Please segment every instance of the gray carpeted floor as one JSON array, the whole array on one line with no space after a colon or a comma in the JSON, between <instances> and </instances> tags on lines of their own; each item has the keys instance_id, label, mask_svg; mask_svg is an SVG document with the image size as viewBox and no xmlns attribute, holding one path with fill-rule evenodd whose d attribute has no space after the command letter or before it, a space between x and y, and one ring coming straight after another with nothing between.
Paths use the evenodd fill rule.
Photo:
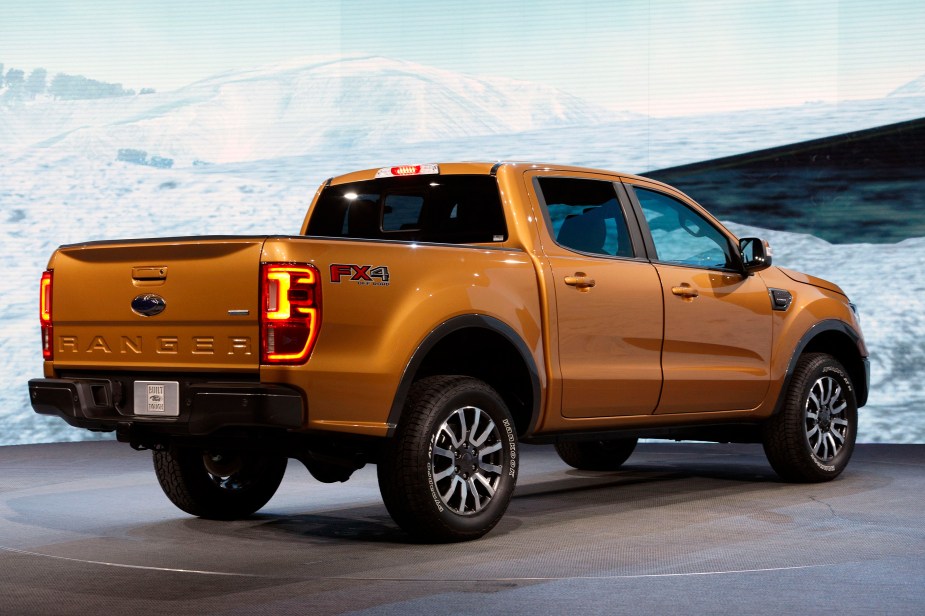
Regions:
<instances>
[{"instance_id":1,"label":"gray carpeted floor","mask_svg":"<svg viewBox=\"0 0 925 616\"><path fill-rule=\"evenodd\" d=\"M361 470L346 484L326 485L313 481L301 465L292 461L279 493L259 514L246 521L216 522L192 518L173 507L162 494L152 471L150 456L113 442L0 447L0 614L88 614L97 612L163 614L492 614L656 614L925 613L925 445L861 445L842 478L828 484L790 485L777 480L758 446L691 444L642 444L619 473L575 472L560 462L551 447L524 447L520 483L506 516L493 532L480 541L451 545L411 545L388 517L379 497L373 466Z\"/></svg>"}]
</instances>

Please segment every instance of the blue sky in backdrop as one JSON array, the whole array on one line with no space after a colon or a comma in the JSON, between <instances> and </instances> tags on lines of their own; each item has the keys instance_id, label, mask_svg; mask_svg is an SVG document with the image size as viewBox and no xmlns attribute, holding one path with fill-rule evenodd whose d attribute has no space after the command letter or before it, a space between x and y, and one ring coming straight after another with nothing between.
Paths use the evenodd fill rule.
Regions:
<instances>
[{"instance_id":1,"label":"blue sky in backdrop","mask_svg":"<svg viewBox=\"0 0 925 616\"><path fill-rule=\"evenodd\" d=\"M369 0L316 1L166 0L1 0L0 5L0 60L5 66L79 74L136 88L173 89L215 73L323 54L373 54L484 76L494 75L546 83L610 108L658 115L799 104L810 101L881 97L925 72L925 3L920 0L866 1L808 0L674 0L574 1L522 0L449 2L406 0L385 3Z\"/></svg>"}]
</instances>

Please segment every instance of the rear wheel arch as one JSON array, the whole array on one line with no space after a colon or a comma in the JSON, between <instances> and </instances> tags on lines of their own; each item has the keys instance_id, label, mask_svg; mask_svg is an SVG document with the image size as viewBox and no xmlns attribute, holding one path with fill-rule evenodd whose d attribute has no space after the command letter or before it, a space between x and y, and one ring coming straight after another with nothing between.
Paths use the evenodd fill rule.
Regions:
<instances>
[{"instance_id":1,"label":"rear wheel arch","mask_svg":"<svg viewBox=\"0 0 925 616\"><path fill-rule=\"evenodd\" d=\"M440 375L463 375L479 379L497 391L509 408L519 435L529 434L538 421L542 396L538 369L528 346L512 327L494 317L474 314L455 317L435 327L419 345L406 366L392 404L389 416L389 436L393 435L401 417L409 391L414 383L423 378Z\"/></svg>"}]
</instances>

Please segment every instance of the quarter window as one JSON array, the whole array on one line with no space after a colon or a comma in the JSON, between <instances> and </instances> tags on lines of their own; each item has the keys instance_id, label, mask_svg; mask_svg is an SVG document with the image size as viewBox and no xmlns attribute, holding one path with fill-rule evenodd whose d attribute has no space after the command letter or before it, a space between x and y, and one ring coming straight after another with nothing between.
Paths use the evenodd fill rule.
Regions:
<instances>
[{"instance_id":1,"label":"quarter window","mask_svg":"<svg viewBox=\"0 0 925 616\"><path fill-rule=\"evenodd\" d=\"M659 261L709 268L732 268L731 250L727 238L701 215L678 200L661 193L637 187L633 187L650 230Z\"/></svg>"}]
</instances>

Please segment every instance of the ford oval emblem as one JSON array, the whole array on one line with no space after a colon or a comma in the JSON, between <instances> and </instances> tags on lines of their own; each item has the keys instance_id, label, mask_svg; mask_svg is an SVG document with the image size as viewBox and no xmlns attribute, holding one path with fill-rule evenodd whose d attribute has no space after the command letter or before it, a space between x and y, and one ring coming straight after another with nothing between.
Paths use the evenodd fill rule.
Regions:
<instances>
[{"instance_id":1,"label":"ford oval emblem","mask_svg":"<svg viewBox=\"0 0 925 616\"><path fill-rule=\"evenodd\" d=\"M136 297L132 300L131 305L132 310L138 315L148 317L157 315L164 311L166 307L166 301L158 295L154 294L144 294Z\"/></svg>"}]
</instances>

